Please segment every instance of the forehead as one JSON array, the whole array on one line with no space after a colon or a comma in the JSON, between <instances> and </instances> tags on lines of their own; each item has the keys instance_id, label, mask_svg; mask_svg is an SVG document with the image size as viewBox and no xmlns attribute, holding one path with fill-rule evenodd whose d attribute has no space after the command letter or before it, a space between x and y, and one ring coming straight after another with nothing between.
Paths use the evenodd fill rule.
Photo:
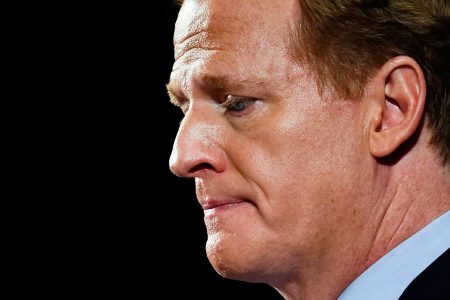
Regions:
<instances>
[{"instance_id":1,"label":"forehead","mask_svg":"<svg viewBox=\"0 0 450 300\"><path fill-rule=\"evenodd\" d=\"M181 9L177 20L174 37L175 51L175 59L168 88L172 93L188 99L194 99L201 93L211 88L204 78L224 78L219 83L229 83L222 86L229 92L241 92L237 89L238 83L241 87L258 86L279 86L289 78L294 78L300 70L294 58L290 40L293 24L297 19L299 8L297 0L186 0Z\"/></svg>"},{"instance_id":2,"label":"forehead","mask_svg":"<svg viewBox=\"0 0 450 300\"><path fill-rule=\"evenodd\" d=\"M288 31L293 23L295 13L298 9L297 0L186 0L182 7L176 25L174 37L176 59L191 48L199 46L203 48L220 48L233 49L239 46L244 40L246 45L254 43L252 48L267 47L274 43L285 43Z\"/></svg>"}]
</instances>

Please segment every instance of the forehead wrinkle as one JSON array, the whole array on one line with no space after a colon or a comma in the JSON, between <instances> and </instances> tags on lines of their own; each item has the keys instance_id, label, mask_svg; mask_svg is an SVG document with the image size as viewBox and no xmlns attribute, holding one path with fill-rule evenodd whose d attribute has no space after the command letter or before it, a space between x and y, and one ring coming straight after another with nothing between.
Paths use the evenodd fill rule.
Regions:
<instances>
[{"instance_id":1,"label":"forehead wrinkle","mask_svg":"<svg viewBox=\"0 0 450 300\"><path fill-rule=\"evenodd\" d=\"M228 35L232 33L229 28L222 26L214 26L213 22L207 26L209 27L193 32L188 29L186 35L181 38L180 40L175 42L175 59L177 60L186 53L193 49L212 50L228 50L232 49L233 44L230 44L228 37Z\"/></svg>"},{"instance_id":2,"label":"forehead wrinkle","mask_svg":"<svg viewBox=\"0 0 450 300\"><path fill-rule=\"evenodd\" d=\"M198 49L199 50L227 50L223 47L220 47L218 43L213 40L215 39L208 38L209 33L201 32L191 36L187 39L181 44L175 45L175 60L177 60L192 50Z\"/></svg>"},{"instance_id":3,"label":"forehead wrinkle","mask_svg":"<svg viewBox=\"0 0 450 300\"><path fill-rule=\"evenodd\" d=\"M187 39L203 31L207 31L210 18L210 13L206 6L200 2L194 1L186 1L181 8L178 18L175 25L174 44L182 43Z\"/></svg>"},{"instance_id":4,"label":"forehead wrinkle","mask_svg":"<svg viewBox=\"0 0 450 300\"><path fill-rule=\"evenodd\" d=\"M185 53L192 49L197 48L205 50L222 50L235 48L235 44L230 44L229 39L229 35L234 36L238 32L242 34L246 29L251 20L246 20L245 26L241 25L243 21L249 18L235 13L234 6L227 9L216 7L217 3L213 1L186 1L181 10L176 24L174 37L175 55L175 59L179 58Z\"/></svg>"},{"instance_id":5,"label":"forehead wrinkle","mask_svg":"<svg viewBox=\"0 0 450 300\"><path fill-rule=\"evenodd\" d=\"M203 49L207 50L209 48L208 45L207 39L208 33L206 30L201 30L201 31L189 34L187 37L183 38L183 42L176 42L174 46L175 61L176 60L177 60L182 56L191 50L196 48Z\"/></svg>"},{"instance_id":6,"label":"forehead wrinkle","mask_svg":"<svg viewBox=\"0 0 450 300\"><path fill-rule=\"evenodd\" d=\"M195 36L204 33L206 34L210 31L206 28L202 29L200 29L200 30L188 33L187 35L182 37L181 39L177 40L174 37L174 42L175 46L177 46L184 43L185 42L189 39Z\"/></svg>"},{"instance_id":7,"label":"forehead wrinkle","mask_svg":"<svg viewBox=\"0 0 450 300\"><path fill-rule=\"evenodd\" d=\"M244 67L237 57L244 57L248 59L258 56L263 57L271 49L278 49L279 55L290 56L288 50L289 36L281 30L289 28L289 21L294 14L291 9L285 13L286 21L283 26L274 28L272 25L274 20L264 12L268 9L278 10L280 5L290 0L276 0L268 3L270 7L265 7L258 1L241 2L243 6L256 5L258 10L263 12L262 16L256 15L254 10L236 10L236 4L242 5L239 1L226 1L220 2L205 0L192 0L185 3L191 3L189 8L180 14L183 21L178 22L176 38L176 60L172 71L177 71L180 87L184 94L191 96L190 92L194 84L198 86L202 85L217 89L223 89L225 84L233 90L231 83L239 83L239 88L245 85L245 88L260 88L262 81L268 87L273 85L270 79L279 75L279 66L276 59L265 60L266 64ZM230 80L226 82L201 82L200 73L204 73L217 77L217 75L228 75ZM292 9L297 7L292 6L298 2L291 0ZM199 16L201 10L204 17ZM287 77L282 82L289 81ZM219 2L224 5L217 6ZM281 37L281 40L273 36ZM292 63L289 67L294 67Z\"/></svg>"}]
</instances>

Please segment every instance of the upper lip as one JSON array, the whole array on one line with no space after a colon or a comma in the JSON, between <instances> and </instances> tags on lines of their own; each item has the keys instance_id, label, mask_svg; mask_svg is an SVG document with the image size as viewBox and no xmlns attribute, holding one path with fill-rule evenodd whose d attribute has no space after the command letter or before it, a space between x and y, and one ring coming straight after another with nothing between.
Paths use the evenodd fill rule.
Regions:
<instances>
[{"instance_id":1,"label":"upper lip","mask_svg":"<svg viewBox=\"0 0 450 300\"><path fill-rule=\"evenodd\" d=\"M204 203L202 203L202 206L203 210L213 209L214 208L225 205L238 203L247 202L247 200L240 198L229 198L225 199L214 199L208 200Z\"/></svg>"}]
</instances>

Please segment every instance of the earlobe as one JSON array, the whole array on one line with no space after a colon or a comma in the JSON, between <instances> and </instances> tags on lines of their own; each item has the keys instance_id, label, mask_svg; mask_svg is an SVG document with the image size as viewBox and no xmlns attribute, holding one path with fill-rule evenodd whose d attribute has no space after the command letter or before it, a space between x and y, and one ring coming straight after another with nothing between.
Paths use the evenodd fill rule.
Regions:
<instances>
[{"instance_id":1,"label":"earlobe","mask_svg":"<svg viewBox=\"0 0 450 300\"><path fill-rule=\"evenodd\" d=\"M373 156L379 158L387 156L394 152L399 146L413 136L420 124L423 114L426 98L426 87L424 75L420 67L412 58L404 56L400 56L391 59L384 65L375 76L373 80L379 83L375 87L381 92L375 93L375 100L374 109L372 109L369 142L370 151Z\"/></svg>"}]
</instances>

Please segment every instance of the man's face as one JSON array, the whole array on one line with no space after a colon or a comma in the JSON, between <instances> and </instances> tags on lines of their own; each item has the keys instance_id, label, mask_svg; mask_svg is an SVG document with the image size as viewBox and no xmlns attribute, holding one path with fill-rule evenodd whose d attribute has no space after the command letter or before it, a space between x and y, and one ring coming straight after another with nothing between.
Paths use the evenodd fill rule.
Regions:
<instances>
[{"instance_id":1,"label":"man's face","mask_svg":"<svg viewBox=\"0 0 450 300\"><path fill-rule=\"evenodd\" d=\"M298 65L290 51L290 29L299 14L297 0L226 1L214 0L203 1L187 0L181 9L175 32L175 62L169 86L173 99L184 108L185 116L180 126L170 161L172 171L179 176L195 178L197 197L204 209L205 221L208 234L207 255L215 269L224 276L247 281L275 283L296 276L315 262L325 258L328 252L338 246L342 237L351 233L354 219L362 204L355 200L363 197L365 176L363 170L369 158L362 149L367 148L361 123L360 103L354 101L324 100L317 93L313 78L306 67Z\"/></svg>"}]
</instances>

